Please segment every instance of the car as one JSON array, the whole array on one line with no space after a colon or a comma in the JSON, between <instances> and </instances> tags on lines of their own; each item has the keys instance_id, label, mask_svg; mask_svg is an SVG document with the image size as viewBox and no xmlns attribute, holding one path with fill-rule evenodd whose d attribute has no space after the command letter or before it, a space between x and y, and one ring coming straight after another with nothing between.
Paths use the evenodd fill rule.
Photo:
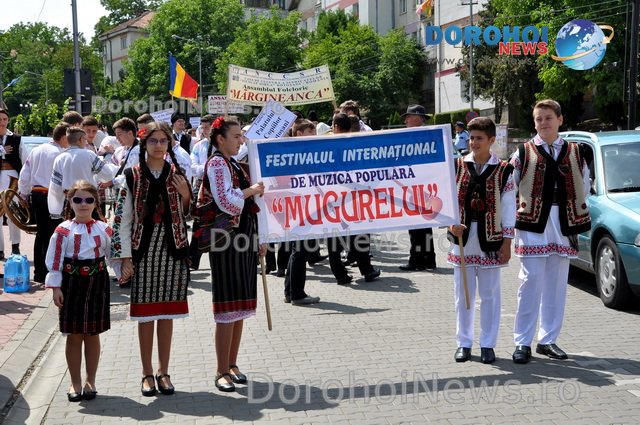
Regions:
<instances>
[{"instance_id":1,"label":"car","mask_svg":"<svg viewBox=\"0 0 640 425\"><path fill-rule=\"evenodd\" d=\"M575 131L566 132L559 134L566 140L583 145L589 168L591 186L587 197L592 223L590 231L578 235L579 253L578 258L572 260L572 265L594 273L598 292L601 299L605 306L616 309L625 307L638 300L633 295L640 296L640 130L591 133Z\"/></svg>"},{"instance_id":2,"label":"car","mask_svg":"<svg viewBox=\"0 0 640 425\"><path fill-rule=\"evenodd\" d=\"M52 140L50 137L34 136L22 136L21 141L27 149L29 153L30 152L36 147L44 143L46 143Z\"/></svg>"}]
</instances>

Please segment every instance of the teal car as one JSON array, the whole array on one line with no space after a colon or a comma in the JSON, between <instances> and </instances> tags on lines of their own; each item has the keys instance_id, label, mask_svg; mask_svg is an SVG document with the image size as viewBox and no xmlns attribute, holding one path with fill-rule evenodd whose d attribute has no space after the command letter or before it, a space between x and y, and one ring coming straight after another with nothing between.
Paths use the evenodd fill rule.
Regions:
<instances>
[{"instance_id":1,"label":"teal car","mask_svg":"<svg viewBox=\"0 0 640 425\"><path fill-rule=\"evenodd\" d=\"M618 131L594 133L572 131L560 134L564 139L581 144L585 150L585 158L588 158L591 185L587 200L592 220L591 230L579 235L578 239L580 251L578 259L573 259L571 264L594 273L599 295L605 306L612 308L621 308L638 301L632 294L640 296L640 131Z\"/></svg>"}]
</instances>

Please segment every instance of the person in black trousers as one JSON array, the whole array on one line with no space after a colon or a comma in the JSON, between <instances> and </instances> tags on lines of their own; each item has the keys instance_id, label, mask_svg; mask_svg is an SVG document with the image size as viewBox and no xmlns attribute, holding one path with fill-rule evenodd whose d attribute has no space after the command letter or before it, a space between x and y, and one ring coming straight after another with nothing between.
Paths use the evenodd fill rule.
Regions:
<instances>
[{"instance_id":1,"label":"person in black trousers","mask_svg":"<svg viewBox=\"0 0 640 425\"><path fill-rule=\"evenodd\" d=\"M433 232L431 228L421 228L409 230L410 240L411 245L410 250L410 256L407 264L399 266L399 269L403 271L419 271L436 268L435 253L433 238ZM420 105L409 105L405 114L401 115L403 116L407 128L423 126L427 116L425 108Z\"/></svg>"}]
</instances>

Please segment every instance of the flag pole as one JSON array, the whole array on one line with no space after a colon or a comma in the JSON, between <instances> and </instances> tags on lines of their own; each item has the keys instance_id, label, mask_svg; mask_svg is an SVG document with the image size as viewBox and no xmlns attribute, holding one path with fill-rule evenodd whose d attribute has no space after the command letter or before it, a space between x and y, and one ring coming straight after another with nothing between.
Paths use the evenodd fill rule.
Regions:
<instances>
[{"instance_id":1,"label":"flag pole","mask_svg":"<svg viewBox=\"0 0 640 425\"><path fill-rule=\"evenodd\" d=\"M458 240L460 256L460 265L462 274L463 284L465 299L466 309L469 310L470 308L470 302L468 286L467 280L467 276L466 263L464 255L464 247L463 240L462 236L458 236Z\"/></svg>"},{"instance_id":2,"label":"flag pole","mask_svg":"<svg viewBox=\"0 0 640 425\"><path fill-rule=\"evenodd\" d=\"M263 286L265 305L267 320L268 330L271 331L272 329L272 323L269 298L267 282L266 275L266 271L265 258L266 257L262 256L260 257L261 273Z\"/></svg>"}]
</instances>

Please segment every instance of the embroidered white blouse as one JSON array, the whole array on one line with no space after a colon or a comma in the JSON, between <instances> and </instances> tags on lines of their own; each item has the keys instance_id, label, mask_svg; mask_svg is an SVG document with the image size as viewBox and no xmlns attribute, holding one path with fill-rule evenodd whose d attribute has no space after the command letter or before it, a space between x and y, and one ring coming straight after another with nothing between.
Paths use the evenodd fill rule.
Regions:
<instances>
[{"instance_id":1,"label":"embroidered white blouse","mask_svg":"<svg viewBox=\"0 0 640 425\"><path fill-rule=\"evenodd\" d=\"M60 287L62 283L63 264L65 258L80 259L78 260L97 259L103 257L109 262L112 229L106 222L92 220L86 223L78 223L74 220L67 220L59 225L52 236L47 251L45 262L46 266L49 271L45 279L45 287L50 288Z\"/></svg>"}]
</instances>

